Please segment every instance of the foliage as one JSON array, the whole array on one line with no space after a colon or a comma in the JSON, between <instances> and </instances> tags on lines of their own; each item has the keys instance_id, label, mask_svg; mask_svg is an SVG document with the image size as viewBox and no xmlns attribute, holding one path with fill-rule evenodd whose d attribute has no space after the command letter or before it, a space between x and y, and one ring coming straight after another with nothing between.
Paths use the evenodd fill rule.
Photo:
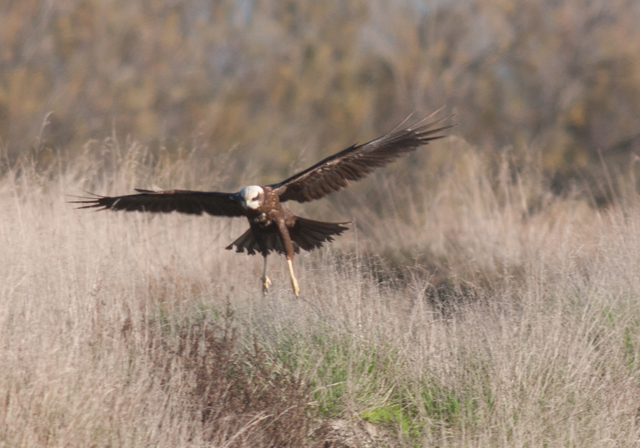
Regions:
<instances>
[{"instance_id":1,"label":"foliage","mask_svg":"<svg viewBox=\"0 0 640 448\"><path fill-rule=\"evenodd\" d=\"M640 12L635 1L546 0L364 1L221 0L153 1L96 0L4 1L0 7L0 139L11 160L30 151L34 144L75 155L89 138L101 140L115 134L144 142L154 152L202 146L211 157L236 146L240 158L252 158L268 175L261 182L277 180L305 147L314 159L394 126L413 111L424 114L445 105L458 113L459 132L472 143L489 148L514 147L518 153L538 150L547 171L577 172L590 164L600 166L599 150L607 161L625 164L639 146L637 117L640 113Z\"/></svg>"}]
</instances>

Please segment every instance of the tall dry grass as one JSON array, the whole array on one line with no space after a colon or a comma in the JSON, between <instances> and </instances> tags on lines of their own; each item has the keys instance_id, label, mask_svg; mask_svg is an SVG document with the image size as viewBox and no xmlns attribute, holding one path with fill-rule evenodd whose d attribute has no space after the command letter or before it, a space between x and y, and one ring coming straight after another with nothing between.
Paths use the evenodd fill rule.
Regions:
<instances>
[{"instance_id":1,"label":"tall dry grass","mask_svg":"<svg viewBox=\"0 0 640 448\"><path fill-rule=\"evenodd\" d=\"M43 173L26 163L0 178L0 335L0 446L324 446L497 446L635 446L638 442L640 323L640 208L632 192L609 209L594 209L585 190L563 198L552 196L532 161L529 170L514 172L507 153L497 168L462 141L452 138L410 159L412 177L401 175L406 159L375 178L306 209L303 214L355 219L355 230L324 250L295 259L302 291L300 301L293 298L281 258L269 261L274 290L264 299L260 289L261 260L222 250L247 225L240 220L78 211L64 201L86 189L102 194L125 193L135 187L215 188L232 180L218 180L224 166L208 175L196 152L176 161L150 160L142 147L105 141L74 161L62 161Z\"/></svg>"}]
</instances>

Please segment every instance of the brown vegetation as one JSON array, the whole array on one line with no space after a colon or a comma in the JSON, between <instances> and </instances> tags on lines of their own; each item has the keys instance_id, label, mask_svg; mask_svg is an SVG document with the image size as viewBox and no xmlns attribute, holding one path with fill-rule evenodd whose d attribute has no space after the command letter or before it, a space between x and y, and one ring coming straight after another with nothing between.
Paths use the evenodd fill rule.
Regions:
<instances>
[{"instance_id":1,"label":"brown vegetation","mask_svg":"<svg viewBox=\"0 0 640 448\"><path fill-rule=\"evenodd\" d=\"M274 364L270 356L254 341L252 349L237 350L237 333L233 325L233 312L228 301L219 323L204 320L180 322L171 332L154 322L148 329L152 332L161 331L151 339L149 349L142 354L152 359L156 369L154 373L169 393L176 381L182 381L185 392L185 410L192 408L194 415L189 417L200 420L203 428L202 436L205 442L232 447L253 446L282 446L301 447L307 444L312 418L307 409L311 394L309 386L304 379L294 377L293 373ZM134 327L126 321L122 331L130 332Z\"/></svg>"},{"instance_id":2,"label":"brown vegetation","mask_svg":"<svg viewBox=\"0 0 640 448\"><path fill-rule=\"evenodd\" d=\"M96 172L95 155L52 167L44 174L25 164L0 179L0 243L4 251L0 267L0 330L2 335L0 375L0 441L9 446L393 446L405 445L492 446L632 446L640 435L637 418L640 387L638 290L640 269L639 204L631 189L606 211L590 205L588 191L562 198L550 194L536 168L507 177L508 163L495 179L491 165L460 139L450 138L414 159L411 169L401 162L390 169L420 173L409 187L384 175L355 186L352 194L368 193L355 202L347 189L333 205L327 200L306 211L355 218L357 228L322 251L296 259L303 295L294 300L282 263L272 263L273 290L265 300L260 289L261 260L222 250L247 224L223 219L79 211L65 203L65 193L92 189L107 194L127 191L135 178L146 184L177 184L190 177L195 185L214 184L217 176L196 178L203 168L195 156L180 164L145 164L145 153L108 141L99 147L114 163L113 170ZM387 213L372 212L369 190L375 190Z\"/></svg>"}]
</instances>

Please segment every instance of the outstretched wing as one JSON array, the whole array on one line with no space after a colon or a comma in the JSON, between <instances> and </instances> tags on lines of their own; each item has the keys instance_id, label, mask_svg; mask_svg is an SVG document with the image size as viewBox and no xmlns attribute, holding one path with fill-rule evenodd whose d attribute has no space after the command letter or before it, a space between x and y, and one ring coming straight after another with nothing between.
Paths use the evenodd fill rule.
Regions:
<instances>
[{"instance_id":1,"label":"outstretched wing","mask_svg":"<svg viewBox=\"0 0 640 448\"><path fill-rule=\"evenodd\" d=\"M385 166L400 157L411 152L432 141L445 137L439 133L455 125L437 126L443 121L452 117L450 116L425 124L435 113L410 126L403 127L406 120L386 135L362 145L354 145L323 160L311 167L277 184L270 185L279 196L281 202L292 200L303 202L315 200L346 187L349 183L363 178L379 167Z\"/></svg>"},{"instance_id":2,"label":"outstretched wing","mask_svg":"<svg viewBox=\"0 0 640 448\"><path fill-rule=\"evenodd\" d=\"M182 213L200 215L204 212L216 216L226 216L231 217L244 216L245 212L238 199L237 194L214 192L207 192L180 190L172 190L156 191L137 189L138 194L112 197L92 195L96 197L83 197L79 200L69 202L82 205L78 209L95 208L102 210L109 209L113 210L136 211L167 213L175 211Z\"/></svg>"}]
</instances>

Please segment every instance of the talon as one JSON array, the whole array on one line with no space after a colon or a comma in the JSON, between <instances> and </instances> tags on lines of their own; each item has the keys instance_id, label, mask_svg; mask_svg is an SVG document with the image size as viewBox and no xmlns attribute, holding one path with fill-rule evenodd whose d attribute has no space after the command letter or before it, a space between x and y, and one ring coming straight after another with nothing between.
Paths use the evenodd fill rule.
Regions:
<instances>
[{"instance_id":1,"label":"talon","mask_svg":"<svg viewBox=\"0 0 640 448\"><path fill-rule=\"evenodd\" d=\"M268 291L269 287L272 283L270 279L266 276L265 276L261 278L262 282L262 287L263 295L267 296L266 295Z\"/></svg>"}]
</instances>

